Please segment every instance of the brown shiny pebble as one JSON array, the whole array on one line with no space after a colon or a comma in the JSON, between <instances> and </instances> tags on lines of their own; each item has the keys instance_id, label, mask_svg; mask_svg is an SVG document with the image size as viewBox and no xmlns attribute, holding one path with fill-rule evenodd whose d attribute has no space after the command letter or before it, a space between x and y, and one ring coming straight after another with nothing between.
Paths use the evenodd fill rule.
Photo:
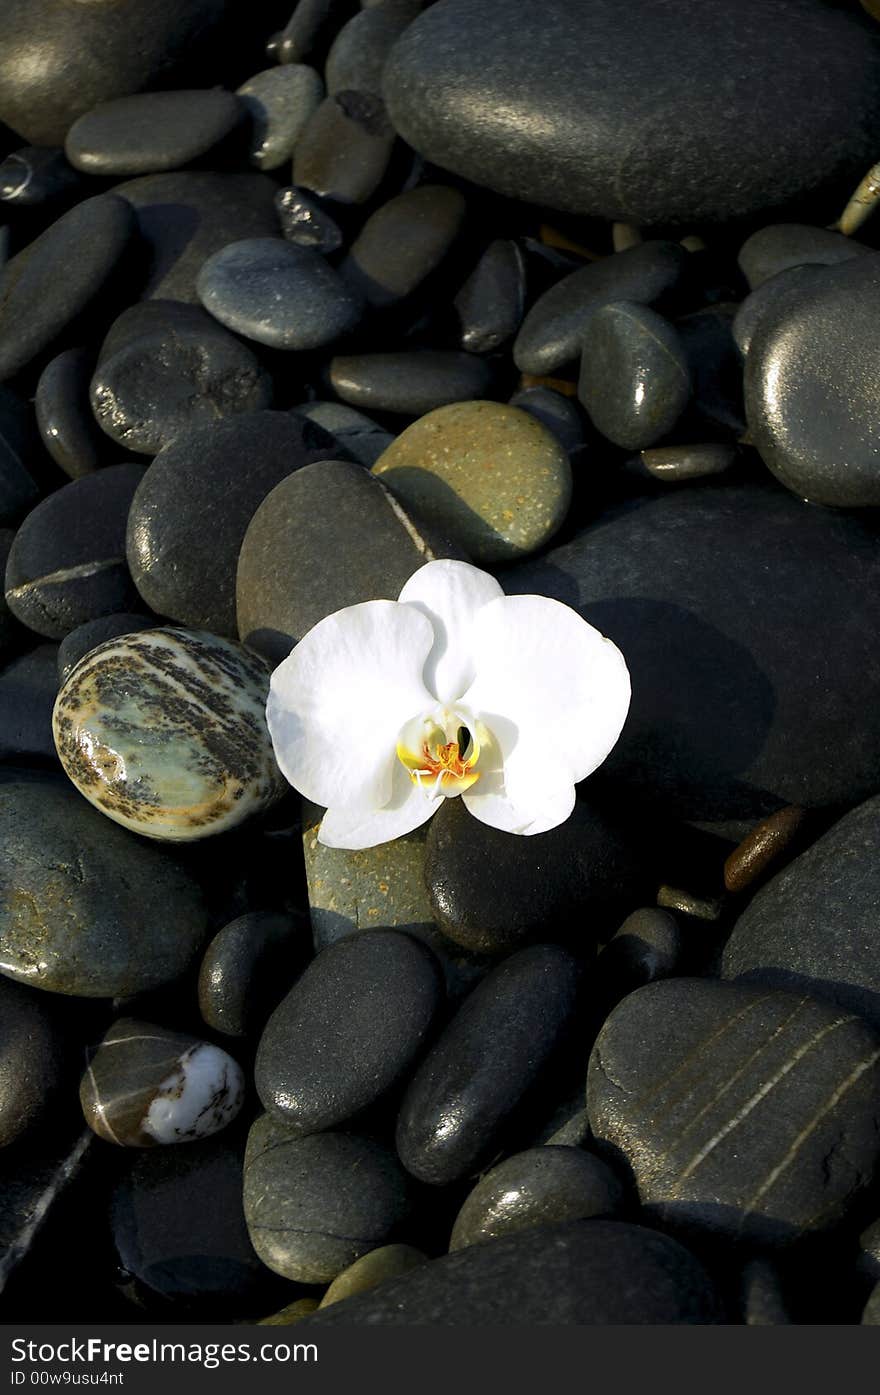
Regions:
<instances>
[{"instance_id":1,"label":"brown shiny pebble","mask_svg":"<svg viewBox=\"0 0 880 1395\"><path fill-rule=\"evenodd\" d=\"M523 373L520 377L520 390L537 387L544 387L558 392L569 397L577 397L577 383L571 380Z\"/></svg>"},{"instance_id":2,"label":"brown shiny pebble","mask_svg":"<svg viewBox=\"0 0 880 1395\"><path fill-rule=\"evenodd\" d=\"M808 811L799 806L791 805L779 810L757 824L727 858L724 865L724 882L726 890L737 895L751 889L771 871L777 870L781 861L797 849L809 816Z\"/></svg>"},{"instance_id":3,"label":"brown shiny pebble","mask_svg":"<svg viewBox=\"0 0 880 1395\"><path fill-rule=\"evenodd\" d=\"M708 443L660 447L641 450L639 457L640 465L651 478L671 482L682 482L724 473L734 464L738 454L736 446L730 443Z\"/></svg>"},{"instance_id":4,"label":"brown shiny pebble","mask_svg":"<svg viewBox=\"0 0 880 1395\"><path fill-rule=\"evenodd\" d=\"M657 906L687 915L693 918L709 922L714 922L720 919L724 907L722 898L696 895L685 890L667 885L662 885L657 893Z\"/></svg>"},{"instance_id":5,"label":"brown shiny pebble","mask_svg":"<svg viewBox=\"0 0 880 1395\"><path fill-rule=\"evenodd\" d=\"M294 1325L315 1312L319 1306L318 1299L311 1297L297 1299L278 1312L261 1320L256 1324L261 1326L274 1325Z\"/></svg>"},{"instance_id":6,"label":"brown shiny pebble","mask_svg":"<svg viewBox=\"0 0 880 1395\"><path fill-rule=\"evenodd\" d=\"M422 1251L404 1244L392 1244L380 1247L363 1255L333 1280L320 1303L321 1308L370 1290L382 1283L427 1262L427 1257Z\"/></svg>"},{"instance_id":7,"label":"brown shiny pebble","mask_svg":"<svg viewBox=\"0 0 880 1395\"><path fill-rule=\"evenodd\" d=\"M344 205L358 205L367 201L377 189L386 171L394 143L395 135L380 97L370 93L343 91L327 97L313 113L297 141L293 165L293 184L319 196Z\"/></svg>"}]
</instances>

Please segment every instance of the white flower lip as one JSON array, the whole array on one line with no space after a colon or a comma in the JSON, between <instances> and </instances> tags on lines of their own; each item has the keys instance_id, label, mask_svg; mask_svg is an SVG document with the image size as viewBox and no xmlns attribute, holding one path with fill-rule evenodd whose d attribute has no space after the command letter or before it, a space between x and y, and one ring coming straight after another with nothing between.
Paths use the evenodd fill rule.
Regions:
<instances>
[{"instance_id":1,"label":"white flower lip","mask_svg":"<svg viewBox=\"0 0 880 1395\"><path fill-rule=\"evenodd\" d=\"M526 836L546 831L565 821L575 805L575 787L604 761L619 738L627 717L631 692L629 673L620 650L568 606L542 595L505 596L496 579L468 563L443 559L426 564L409 579L396 602L378 600L347 607L316 624L272 675L266 716L278 763L287 780L305 796L326 809L318 840L330 847L365 849L404 835L428 821L444 797L461 797L472 816L497 829Z\"/></svg>"}]
</instances>

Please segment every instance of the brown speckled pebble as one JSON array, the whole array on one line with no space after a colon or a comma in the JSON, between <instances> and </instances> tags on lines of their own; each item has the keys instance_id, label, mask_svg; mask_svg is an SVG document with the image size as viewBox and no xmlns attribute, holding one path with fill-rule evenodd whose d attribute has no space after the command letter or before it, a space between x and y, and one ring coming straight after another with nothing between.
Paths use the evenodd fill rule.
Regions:
<instances>
[{"instance_id":1,"label":"brown speckled pebble","mask_svg":"<svg viewBox=\"0 0 880 1395\"><path fill-rule=\"evenodd\" d=\"M787 855L791 856L798 851L809 812L797 805L789 805L779 810L757 824L727 858L724 865L724 879L726 890L736 894L752 889L770 871L778 870L777 864Z\"/></svg>"},{"instance_id":2,"label":"brown speckled pebble","mask_svg":"<svg viewBox=\"0 0 880 1395\"><path fill-rule=\"evenodd\" d=\"M549 541L564 519L571 499L571 473L568 455L556 439L538 420L520 409L489 401L468 401L435 409L406 429L380 457L373 469L406 506L447 532L478 565L503 562L529 554Z\"/></svg>"}]
</instances>

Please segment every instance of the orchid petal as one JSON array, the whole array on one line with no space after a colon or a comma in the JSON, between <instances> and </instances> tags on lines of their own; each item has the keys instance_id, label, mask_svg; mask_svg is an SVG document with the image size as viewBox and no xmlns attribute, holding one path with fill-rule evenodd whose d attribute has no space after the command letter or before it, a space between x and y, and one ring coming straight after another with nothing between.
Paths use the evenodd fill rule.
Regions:
<instances>
[{"instance_id":1,"label":"orchid petal","mask_svg":"<svg viewBox=\"0 0 880 1395\"><path fill-rule=\"evenodd\" d=\"M412 782L402 765L396 762L391 800L382 808L370 810L356 810L350 807L340 806L326 811L318 833L318 841L328 847L358 850L372 847L408 834L426 822L437 810L440 800L432 800Z\"/></svg>"},{"instance_id":2,"label":"orchid petal","mask_svg":"<svg viewBox=\"0 0 880 1395\"><path fill-rule=\"evenodd\" d=\"M623 656L614 644L567 606L546 596L504 596L483 607L474 619L473 632L478 674L463 699L491 731L502 753L505 793L515 807L536 808L587 776L603 762L619 739L630 703L630 678Z\"/></svg>"},{"instance_id":3,"label":"orchid petal","mask_svg":"<svg viewBox=\"0 0 880 1395\"><path fill-rule=\"evenodd\" d=\"M528 806L514 804L501 788L477 787L461 796L470 814L481 822L501 831L528 836L548 831L569 819L575 804L576 794L572 783L566 788L553 794L533 792Z\"/></svg>"},{"instance_id":4,"label":"orchid petal","mask_svg":"<svg viewBox=\"0 0 880 1395\"><path fill-rule=\"evenodd\" d=\"M425 564L407 581L399 596L399 602L412 606L428 617L434 628L435 642L425 666L424 681L440 703L455 702L473 681L476 668L472 640L473 624L477 613L491 601L503 598L503 589L491 575L465 562L445 559Z\"/></svg>"},{"instance_id":5,"label":"orchid petal","mask_svg":"<svg viewBox=\"0 0 880 1395\"><path fill-rule=\"evenodd\" d=\"M289 782L314 803L357 810L379 809L391 799L393 774L399 765L395 752L397 735L404 722L433 702L420 675L435 638L431 623L418 609L384 599L351 606L325 618L312 628L272 675L266 716L279 767Z\"/></svg>"}]
</instances>

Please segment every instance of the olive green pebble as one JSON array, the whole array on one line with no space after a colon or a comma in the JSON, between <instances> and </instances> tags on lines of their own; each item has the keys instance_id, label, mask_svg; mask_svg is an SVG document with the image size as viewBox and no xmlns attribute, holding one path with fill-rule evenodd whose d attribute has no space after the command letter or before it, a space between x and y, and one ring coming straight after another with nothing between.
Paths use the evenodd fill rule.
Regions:
<instances>
[{"instance_id":1,"label":"olive green pebble","mask_svg":"<svg viewBox=\"0 0 880 1395\"><path fill-rule=\"evenodd\" d=\"M373 1250L362 1256L336 1277L330 1285L320 1303L321 1308L375 1288L386 1280L393 1278L427 1262L427 1256L421 1251L405 1244L390 1244Z\"/></svg>"},{"instance_id":2,"label":"olive green pebble","mask_svg":"<svg viewBox=\"0 0 880 1395\"><path fill-rule=\"evenodd\" d=\"M314 1313L319 1306L318 1299L311 1297L297 1299L275 1314L260 1320L257 1324L261 1326L276 1325L294 1325Z\"/></svg>"},{"instance_id":3,"label":"olive green pebble","mask_svg":"<svg viewBox=\"0 0 880 1395\"><path fill-rule=\"evenodd\" d=\"M381 455L372 469L407 508L448 535L477 564L495 564L526 556L545 544L563 523L571 501L572 479L568 455L555 436L530 414L518 408L489 401L467 401L437 408L415 421Z\"/></svg>"}]
</instances>

